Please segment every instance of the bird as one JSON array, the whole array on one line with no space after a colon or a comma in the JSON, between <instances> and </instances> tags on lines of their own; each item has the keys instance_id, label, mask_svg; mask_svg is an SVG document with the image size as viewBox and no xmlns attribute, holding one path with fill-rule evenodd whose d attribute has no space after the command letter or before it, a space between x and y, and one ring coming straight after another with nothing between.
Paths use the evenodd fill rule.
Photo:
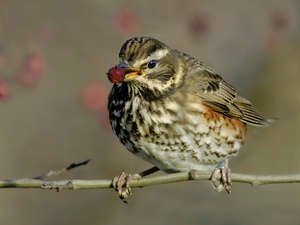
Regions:
<instances>
[{"instance_id":1,"label":"bird","mask_svg":"<svg viewBox=\"0 0 300 225\"><path fill-rule=\"evenodd\" d=\"M231 190L231 173L228 163L230 158L237 155L246 138L247 125L265 127L269 126L268 120L257 112L249 100L243 97L215 71L201 61L187 54L172 48L157 39L149 37L132 37L123 44L119 53L119 64L110 68L107 74L108 78L113 84L108 99L109 120L113 131L125 147L136 156L154 165L154 167L135 176L139 178L159 170L169 173L188 171L211 171L213 185L218 192L226 189L229 194ZM130 183L131 175L123 173L113 179L113 184L121 199L126 199L131 192ZM217 175L221 173L221 180L217 180ZM126 189L122 190L123 183L126 183Z\"/></svg>"}]
</instances>

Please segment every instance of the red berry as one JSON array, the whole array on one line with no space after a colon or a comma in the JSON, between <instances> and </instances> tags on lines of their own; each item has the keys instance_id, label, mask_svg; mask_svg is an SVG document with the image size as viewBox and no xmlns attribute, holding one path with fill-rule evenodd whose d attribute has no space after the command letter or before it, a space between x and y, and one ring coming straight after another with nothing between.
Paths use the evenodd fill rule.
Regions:
<instances>
[{"instance_id":1,"label":"red berry","mask_svg":"<svg viewBox=\"0 0 300 225\"><path fill-rule=\"evenodd\" d=\"M44 59L41 55L33 54L26 57L24 65L24 69L30 71L32 73L38 74L42 74L45 70L45 63Z\"/></svg>"},{"instance_id":2,"label":"red berry","mask_svg":"<svg viewBox=\"0 0 300 225\"><path fill-rule=\"evenodd\" d=\"M110 68L107 74L108 75L108 79L113 83L116 83L124 80L125 74L125 69L123 68L119 68L114 67Z\"/></svg>"},{"instance_id":3,"label":"red berry","mask_svg":"<svg viewBox=\"0 0 300 225\"><path fill-rule=\"evenodd\" d=\"M193 34L198 35L202 35L206 33L209 27L210 23L209 18L207 14L203 12L198 12L200 13L196 13L190 17L188 23L189 29Z\"/></svg>"},{"instance_id":4,"label":"red berry","mask_svg":"<svg viewBox=\"0 0 300 225\"><path fill-rule=\"evenodd\" d=\"M22 68L18 75L18 81L22 84L28 86L36 84L42 74L44 73L45 69L45 63L44 59L41 55L35 54L33 54L26 57Z\"/></svg>"},{"instance_id":5,"label":"red berry","mask_svg":"<svg viewBox=\"0 0 300 225\"><path fill-rule=\"evenodd\" d=\"M116 21L117 27L118 27L120 32L128 36L131 36L136 30L138 26L138 20L135 14L132 10L128 9L122 9L118 11Z\"/></svg>"},{"instance_id":6,"label":"red berry","mask_svg":"<svg viewBox=\"0 0 300 225\"><path fill-rule=\"evenodd\" d=\"M83 100L86 106L91 109L96 111L100 111L107 108L107 104L108 94L109 93L108 88L101 83L99 82L93 82L85 86L83 93Z\"/></svg>"},{"instance_id":7,"label":"red berry","mask_svg":"<svg viewBox=\"0 0 300 225\"><path fill-rule=\"evenodd\" d=\"M7 84L4 80L0 80L0 99L3 99L7 97L8 95L8 91Z\"/></svg>"}]
</instances>

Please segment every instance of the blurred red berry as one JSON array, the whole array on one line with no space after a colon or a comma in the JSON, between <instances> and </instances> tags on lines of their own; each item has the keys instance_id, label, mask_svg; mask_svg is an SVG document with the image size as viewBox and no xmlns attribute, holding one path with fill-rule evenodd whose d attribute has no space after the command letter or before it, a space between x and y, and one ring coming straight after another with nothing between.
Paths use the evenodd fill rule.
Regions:
<instances>
[{"instance_id":1,"label":"blurred red berry","mask_svg":"<svg viewBox=\"0 0 300 225\"><path fill-rule=\"evenodd\" d=\"M43 27L38 30L38 35L40 38L40 39L44 41L51 40L53 37L54 36L53 31L51 28L47 27Z\"/></svg>"},{"instance_id":2,"label":"blurred red berry","mask_svg":"<svg viewBox=\"0 0 300 225\"><path fill-rule=\"evenodd\" d=\"M280 30L284 29L288 26L289 22L289 18L287 13L283 11L278 11L274 13L273 14L271 17L271 26L276 29Z\"/></svg>"},{"instance_id":3,"label":"blurred red berry","mask_svg":"<svg viewBox=\"0 0 300 225\"><path fill-rule=\"evenodd\" d=\"M284 39L281 34L280 34L277 32L270 31L266 33L263 37L263 45L267 48L271 49L279 46L284 40Z\"/></svg>"},{"instance_id":4,"label":"blurred red berry","mask_svg":"<svg viewBox=\"0 0 300 225\"><path fill-rule=\"evenodd\" d=\"M107 87L100 82L95 82L97 81L87 84L83 91L83 100L86 106L91 109L97 111L102 111L102 110L107 108L107 103L109 91Z\"/></svg>"},{"instance_id":5,"label":"blurred red berry","mask_svg":"<svg viewBox=\"0 0 300 225\"><path fill-rule=\"evenodd\" d=\"M116 23L117 27L122 34L129 36L133 35L136 30L137 30L138 26L138 20L136 15L132 10L128 9L122 9L117 12Z\"/></svg>"},{"instance_id":6,"label":"blurred red berry","mask_svg":"<svg viewBox=\"0 0 300 225\"><path fill-rule=\"evenodd\" d=\"M18 82L23 85L26 86L31 86L36 84L39 78L39 76L36 76L38 75L27 70L21 70L21 72L19 72L18 77Z\"/></svg>"},{"instance_id":7,"label":"blurred red berry","mask_svg":"<svg viewBox=\"0 0 300 225\"><path fill-rule=\"evenodd\" d=\"M37 74L42 74L45 70L45 63L44 59L41 55L35 54L33 54L26 57L24 65L24 69L30 72Z\"/></svg>"},{"instance_id":8,"label":"blurred red berry","mask_svg":"<svg viewBox=\"0 0 300 225\"><path fill-rule=\"evenodd\" d=\"M207 31L209 27L209 20L208 16L205 13L201 12L203 13L197 12L199 13L196 13L189 18L188 23L189 30L194 34L197 35L205 34Z\"/></svg>"},{"instance_id":9,"label":"blurred red berry","mask_svg":"<svg viewBox=\"0 0 300 225\"><path fill-rule=\"evenodd\" d=\"M7 84L4 80L0 80L0 100L5 99L8 95L8 91Z\"/></svg>"},{"instance_id":10,"label":"blurred red berry","mask_svg":"<svg viewBox=\"0 0 300 225\"><path fill-rule=\"evenodd\" d=\"M34 85L37 83L41 75L44 73L46 65L44 58L40 55L36 54L31 54L33 55L30 55L25 58L23 66L17 77L19 82L23 85L29 86Z\"/></svg>"}]
</instances>

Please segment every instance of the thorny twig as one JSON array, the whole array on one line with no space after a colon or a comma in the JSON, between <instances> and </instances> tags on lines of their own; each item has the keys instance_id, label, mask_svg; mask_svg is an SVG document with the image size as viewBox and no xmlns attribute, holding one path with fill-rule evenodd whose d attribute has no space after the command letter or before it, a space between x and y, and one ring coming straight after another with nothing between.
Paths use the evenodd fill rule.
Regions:
<instances>
[{"instance_id":1,"label":"thorny twig","mask_svg":"<svg viewBox=\"0 0 300 225\"><path fill-rule=\"evenodd\" d=\"M45 174L32 178L34 179L43 180L48 178L57 176L61 175L69 170L76 168L83 165L87 165L90 161L90 159L86 160L84 160L74 163L73 163L68 166L58 170L51 170Z\"/></svg>"}]
</instances>

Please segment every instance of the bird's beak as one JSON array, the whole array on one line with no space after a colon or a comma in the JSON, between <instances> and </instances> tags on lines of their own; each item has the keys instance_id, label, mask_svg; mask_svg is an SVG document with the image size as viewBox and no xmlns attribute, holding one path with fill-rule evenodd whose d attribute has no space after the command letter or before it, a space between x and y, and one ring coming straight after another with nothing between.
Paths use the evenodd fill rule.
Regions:
<instances>
[{"instance_id":1,"label":"bird's beak","mask_svg":"<svg viewBox=\"0 0 300 225\"><path fill-rule=\"evenodd\" d=\"M128 68L124 68L125 70L125 78L126 80L133 79L139 76L147 74L145 72L139 69L134 68L130 68L130 67Z\"/></svg>"},{"instance_id":2,"label":"bird's beak","mask_svg":"<svg viewBox=\"0 0 300 225\"><path fill-rule=\"evenodd\" d=\"M127 63L123 62L120 63L120 64L115 67L119 68L123 68L124 70L124 78L127 80L132 79L138 76L146 74L145 73L145 72L139 69L134 68L130 67Z\"/></svg>"}]
</instances>

